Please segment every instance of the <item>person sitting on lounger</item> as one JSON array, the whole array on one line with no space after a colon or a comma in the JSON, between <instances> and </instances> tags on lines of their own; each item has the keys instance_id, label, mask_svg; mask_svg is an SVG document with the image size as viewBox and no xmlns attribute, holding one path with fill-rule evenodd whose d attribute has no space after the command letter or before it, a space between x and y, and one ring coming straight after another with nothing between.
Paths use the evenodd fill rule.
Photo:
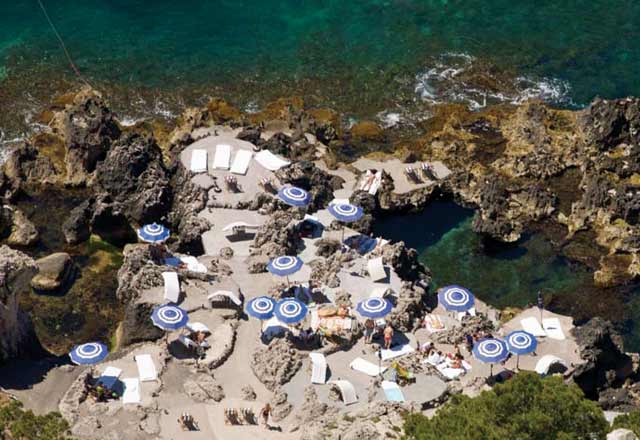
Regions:
<instances>
[{"instance_id":1,"label":"person sitting on lounger","mask_svg":"<svg viewBox=\"0 0 640 440\"><path fill-rule=\"evenodd\" d=\"M392 341L394 333L394 331L391 325L392 324L387 324L387 325L384 330L384 348L387 349L387 350L391 348Z\"/></svg>"},{"instance_id":2,"label":"person sitting on lounger","mask_svg":"<svg viewBox=\"0 0 640 440\"><path fill-rule=\"evenodd\" d=\"M433 365L437 365L441 363L445 359L441 351L434 351L436 350L432 351L427 360L428 362L429 363Z\"/></svg>"}]
</instances>

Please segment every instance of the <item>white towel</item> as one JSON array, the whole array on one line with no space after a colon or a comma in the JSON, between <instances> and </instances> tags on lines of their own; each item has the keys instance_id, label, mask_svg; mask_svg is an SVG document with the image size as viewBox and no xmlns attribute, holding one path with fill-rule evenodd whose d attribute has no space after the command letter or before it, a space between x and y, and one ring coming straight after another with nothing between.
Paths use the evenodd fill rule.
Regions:
<instances>
[{"instance_id":1,"label":"white towel","mask_svg":"<svg viewBox=\"0 0 640 440\"><path fill-rule=\"evenodd\" d=\"M381 374L386 371L387 367L379 366L362 358L358 357L351 362L350 367L352 369L363 373L373 377L379 376Z\"/></svg>"},{"instance_id":2,"label":"white towel","mask_svg":"<svg viewBox=\"0 0 640 440\"><path fill-rule=\"evenodd\" d=\"M153 360L149 354L136 355L135 358L139 374L140 381L153 381L157 380L157 374L155 366Z\"/></svg>"},{"instance_id":3,"label":"white towel","mask_svg":"<svg viewBox=\"0 0 640 440\"><path fill-rule=\"evenodd\" d=\"M559 340L565 340L565 336L561 326L560 321L556 318L546 318L542 320L542 326L546 333L549 338Z\"/></svg>"},{"instance_id":4,"label":"white towel","mask_svg":"<svg viewBox=\"0 0 640 440\"><path fill-rule=\"evenodd\" d=\"M239 150L236 154L230 170L234 174L245 175L247 172L251 158L252 158L253 154L251 151L245 150Z\"/></svg>"},{"instance_id":5,"label":"white towel","mask_svg":"<svg viewBox=\"0 0 640 440\"><path fill-rule=\"evenodd\" d=\"M197 273L207 273L207 269L205 265L199 262L196 257L190 256L184 256L179 259L187 266L187 270Z\"/></svg>"},{"instance_id":6,"label":"white towel","mask_svg":"<svg viewBox=\"0 0 640 440\"><path fill-rule=\"evenodd\" d=\"M411 353L416 350L408 344L403 344L405 345L395 347L389 350L385 349L381 350L381 359L384 361L403 356Z\"/></svg>"},{"instance_id":7,"label":"white towel","mask_svg":"<svg viewBox=\"0 0 640 440\"><path fill-rule=\"evenodd\" d=\"M523 330L524 330L532 334L537 337L542 337L547 336L546 332L535 317L530 317L520 320Z\"/></svg>"},{"instance_id":8,"label":"white towel","mask_svg":"<svg viewBox=\"0 0 640 440\"><path fill-rule=\"evenodd\" d=\"M228 170L229 168L231 157L231 146L224 144L218 144L216 147L216 151L214 157L213 168L216 169Z\"/></svg>"},{"instance_id":9,"label":"white towel","mask_svg":"<svg viewBox=\"0 0 640 440\"><path fill-rule=\"evenodd\" d=\"M266 169L270 171L276 171L281 168L285 166L290 164L290 162L286 160L280 158L267 150L263 150L256 154L255 159L258 163Z\"/></svg>"},{"instance_id":10,"label":"white towel","mask_svg":"<svg viewBox=\"0 0 640 440\"><path fill-rule=\"evenodd\" d=\"M124 387L124 393L122 399L123 404L132 403L141 403L140 388L140 381L136 378L127 378L123 379Z\"/></svg>"},{"instance_id":11,"label":"white towel","mask_svg":"<svg viewBox=\"0 0 640 440\"><path fill-rule=\"evenodd\" d=\"M207 151L199 149L193 149L191 155L191 159L190 168L192 172L199 173L207 171Z\"/></svg>"}]
</instances>

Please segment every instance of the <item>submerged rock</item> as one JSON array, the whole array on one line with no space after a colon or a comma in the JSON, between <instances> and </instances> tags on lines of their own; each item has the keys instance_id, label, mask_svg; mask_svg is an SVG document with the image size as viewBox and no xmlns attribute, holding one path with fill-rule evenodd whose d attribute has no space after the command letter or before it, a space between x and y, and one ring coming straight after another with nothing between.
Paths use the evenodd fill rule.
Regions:
<instances>
[{"instance_id":1,"label":"submerged rock","mask_svg":"<svg viewBox=\"0 0 640 440\"><path fill-rule=\"evenodd\" d=\"M66 286L73 276L74 268L73 262L69 254L62 252L58 252L37 260L38 272L31 281L31 286L36 290L50 292L58 291Z\"/></svg>"},{"instance_id":2,"label":"submerged rock","mask_svg":"<svg viewBox=\"0 0 640 440\"><path fill-rule=\"evenodd\" d=\"M12 217L13 223L10 236L7 239L7 244L15 246L21 246L25 247L33 245L38 241L39 235L35 225L30 221L22 211L14 208Z\"/></svg>"}]
</instances>

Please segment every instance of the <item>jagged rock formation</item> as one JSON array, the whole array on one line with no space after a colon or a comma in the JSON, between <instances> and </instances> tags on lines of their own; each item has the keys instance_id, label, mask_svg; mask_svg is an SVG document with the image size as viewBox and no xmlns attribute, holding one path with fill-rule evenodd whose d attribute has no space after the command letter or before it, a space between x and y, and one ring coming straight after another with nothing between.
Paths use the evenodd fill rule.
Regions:
<instances>
[{"instance_id":1,"label":"jagged rock formation","mask_svg":"<svg viewBox=\"0 0 640 440\"><path fill-rule=\"evenodd\" d=\"M290 341L284 338L280 339L274 339L267 347L261 348L254 352L251 359L251 368L256 377L270 390L274 391L280 386L288 382L299 369L302 364L301 357L295 349Z\"/></svg>"}]
</instances>

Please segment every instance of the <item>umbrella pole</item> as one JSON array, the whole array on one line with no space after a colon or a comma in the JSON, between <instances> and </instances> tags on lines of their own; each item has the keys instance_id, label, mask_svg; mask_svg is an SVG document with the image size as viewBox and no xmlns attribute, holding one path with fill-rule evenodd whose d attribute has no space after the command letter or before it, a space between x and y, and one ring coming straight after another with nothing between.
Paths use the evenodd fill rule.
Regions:
<instances>
[{"instance_id":1,"label":"umbrella pole","mask_svg":"<svg viewBox=\"0 0 640 440\"><path fill-rule=\"evenodd\" d=\"M516 360L516 370L519 371L519 355L517 355Z\"/></svg>"},{"instance_id":2,"label":"umbrella pole","mask_svg":"<svg viewBox=\"0 0 640 440\"><path fill-rule=\"evenodd\" d=\"M342 231L341 239L341 243L344 242L345 226L343 226Z\"/></svg>"},{"instance_id":3,"label":"umbrella pole","mask_svg":"<svg viewBox=\"0 0 640 440\"><path fill-rule=\"evenodd\" d=\"M290 283L288 275L286 277L287 285L288 290L290 287Z\"/></svg>"},{"instance_id":4,"label":"umbrella pole","mask_svg":"<svg viewBox=\"0 0 640 440\"><path fill-rule=\"evenodd\" d=\"M493 363L491 363L490 366L490 378L493 378Z\"/></svg>"}]
</instances>

